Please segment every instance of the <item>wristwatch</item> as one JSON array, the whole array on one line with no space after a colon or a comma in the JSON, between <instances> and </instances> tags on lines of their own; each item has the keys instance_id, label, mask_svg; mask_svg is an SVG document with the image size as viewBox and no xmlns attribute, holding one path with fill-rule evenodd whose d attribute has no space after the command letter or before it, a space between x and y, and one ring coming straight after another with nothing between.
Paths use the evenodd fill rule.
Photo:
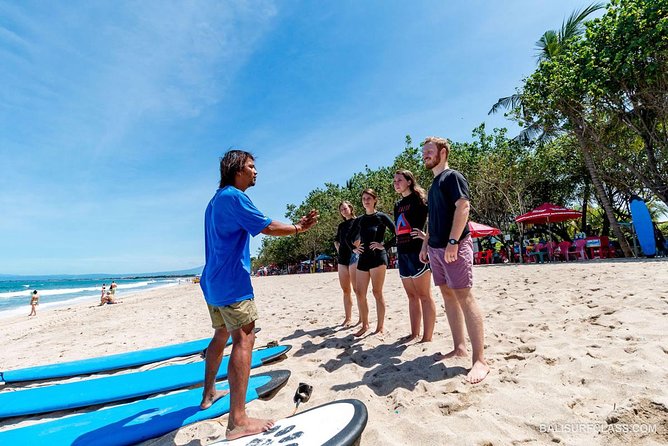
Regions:
<instances>
[{"instance_id":1,"label":"wristwatch","mask_svg":"<svg viewBox=\"0 0 668 446\"><path fill-rule=\"evenodd\" d=\"M456 245L459 244L459 241L455 239L449 239L448 242L448 244L452 245Z\"/></svg>"}]
</instances>

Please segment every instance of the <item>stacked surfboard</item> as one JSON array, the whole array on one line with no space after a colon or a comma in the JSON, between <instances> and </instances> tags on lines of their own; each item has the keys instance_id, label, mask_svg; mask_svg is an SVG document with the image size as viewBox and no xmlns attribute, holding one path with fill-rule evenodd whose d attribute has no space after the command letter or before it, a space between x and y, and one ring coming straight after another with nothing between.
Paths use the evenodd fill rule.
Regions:
<instances>
[{"instance_id":1,"label":"stacked surfboard","mask_svg":"<svg viewBox=\"0 0 668 446\"><path fill-rule=\"evenodd\" d=\"M56 419L0 431L0 445L26 444L35 445L130 445L162 435L186 425L226 414L229 410L229 397L222 398L206 410L199 410L202 388L192 388L202 384L204 373L204 361L200 358L190 363L158 365L150 370L126 371L107 376L94 376L100 372L123 369L201 353L209 343L209 338L197 341L116 355L18 370L1 372L0 379L6 383L19 383L94 374L84 379L63 383L53 380L43 387L3 389L0 393L0 420L21 422L23 416L58 411L66 415ZM289 371L280 370L254 374L250 379L247 394L247 402L272 394L285 385L290 375ZM279 358L289 351L290 347L278 345L253 351L251 367L255 368ZM222 380L227 377L227 364L229 357L224 357L217 379ZM221 391L228 388L227 382L223 381L216 385ZM62 412L82 408L72 415Z\"/></svg>"},{"instance_id":2,"label":"stacked surfboard","mask_svg":"<svg viewBox=\"0 0 668 446\"><path fill-rule=\"evenodd\" d=\"M193 361L178 364L161 362L200 354L210 342L209 338L196 341L110 356L10 371L0 372L0 381L11 385L0 391L0 420L4 426L0 432L0 445L28 444L34 445L131 445L163 435L186 425L226 414L230 409L229 396L221 398L205 411L199 408L205 361L196 356ZM271 430L254 437L246 437L222 444L239 445L254 444L271 445L275 444L308 445L346 446L358 443L367 421L366 406L357 400L341 400L317 407L278 422ZM247 402L274 394L286 384L291 374L286 369L251 374L246 397ZM250 367L255 368L278 359L290 350L290 346L279 345L254 350ZM229 357L225 356L219 370L217 388L221 390L229 389L226 380ZM50 380L44 386L25 388L25 382ZM145 370L121 370L155 363L155 367ZM60 383L58 379L81 376L79 380ZM21 423L27 416L33 416L31 424ZM98 373L116 370L120 372L104 376ZM38 417L50 412L45 422Z\"/></svg>"}]
</instances>

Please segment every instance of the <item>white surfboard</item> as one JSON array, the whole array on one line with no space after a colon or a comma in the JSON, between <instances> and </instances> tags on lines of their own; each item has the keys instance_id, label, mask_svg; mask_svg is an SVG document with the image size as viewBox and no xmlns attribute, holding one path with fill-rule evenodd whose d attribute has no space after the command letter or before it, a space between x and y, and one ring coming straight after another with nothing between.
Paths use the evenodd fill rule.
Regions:
<instances>
[{"instance_id":1,"label":"white surfboard","mask_svg":"<svg viewBox=\"0 0 668 446\"><path fill-rule=\"evenodd\" d=\"M368 417L366 406L359 400L350 399L336 401L313 408L288 418L278 420L272 429L266 432L230 441L224 440L216 442L209 446L313 446L350 446L357 443L366 426Z\"/></svg>"}]
</instances>

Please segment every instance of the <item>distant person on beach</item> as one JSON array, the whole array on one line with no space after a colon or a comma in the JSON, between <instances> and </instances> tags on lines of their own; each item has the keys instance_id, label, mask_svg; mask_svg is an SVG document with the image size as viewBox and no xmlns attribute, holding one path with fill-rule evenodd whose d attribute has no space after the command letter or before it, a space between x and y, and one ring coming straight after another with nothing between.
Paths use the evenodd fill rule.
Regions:
<instances>
[{"instance_id":1,"label":"distant person on beach","mask_svg":"<svg viewBox=\"0 0 668 446\"><path fill-rule=\"evenodd\" d=\"M348 238L351 229L355 219L354 207L349 201L342 201L338 208L340 214L344 220L338 226L334 244L338 254L338 272L339 282L343 292L343 298L345 318L342 325L345 327L352 325L352 296L351 289L354 289L356 285L356 275L358 255L352 251Z\"/></svg>"},{"instance_id":2,"label":"distant person on beach","mask_svg":"<svg viewBox=\"0 0 668 446\"><path fill-rule=\"evenodd\" d=\"M36 309L39 304L39 298L40 298L39 294L37 290L34 290L31 295L31 299L30 303L31 307L31 311L28 317L32 316L36 316Z\"/></svg>"},{"instance_id":3,"label":"distant person on beach","mask_svg":"<svg viewBox=\"0 0 668 446\"><path fill-rule=\"evenodd\" d=\"M408 342L418 338L420 334L421 324L424 323L422 338L419 342L431 342L435 324L436 310L435 303L431 294L431 273L429 264L421 261L420 257L423 241L427 236L424 231L428 213L425 190L419 185L413 173L408 170L401 169L396 171L393 182L395 191L400 194L402 198L394 204L394 216L397 236L396 240L398 263L400 277L408 298L411 332L404 340Z\"/></svg>"},{"instance_id":4,"label":"distant person on beach","mask_svg":"<svg viewBox=\"0 0 668 446\"><path fill-rule=\"evenodd\" d=\"M106 287L106 283L103 283L101 292L100 301L100 306L105 304L106 302L106 296L107 292Z\"/></svg>"},{"instance_id":5,"label":"distant person on beach","mask_svg":"<svg viewBox=\"0 0 668 446\"><path fill-rule=\"evenodd\" d=\"M114 280L110 285L109 289L111 296L112 301L115 300L115 296L117 285ZM114 303L116 302L111 302Z\"/></svg>"},{"instance_id":6,"label":"distant person on beach","mask_svg":"<svg viewBox=\"0 0 668 446\"><path fill-rule=\"evenodd\" d=\"M423 244L420 256L423 262L430 261L435 285L439 286L443 295L446 313L454 342L454 349L442 357L467 356L465 333L466 327L472 346L472 367L467 376L467 380L473 384L482 381L489 372L489 367L484 358L484 334L482 313L472 293L473 279L472 271L473 261L473 246L467 223L470 208L468 183L462 174L448 167L449 143L445 138L429 137L424 140L422 151L425 168L432 170L434 177L428 196L429 213L428 236Z\"/></svg>"},{"instance_id":7,"label":"distant person on beach","mask_svg":"<svg viewBox=\"0 0 668 446\"><path fill-rule=\"evenodd\" d=\"M229 150L220 160L220 184L205 211L205 240L206 262L201 278L201 286L211 317L214 335L206 351L204 388L200 409L206 409L227 393L216 390L215 381L222 360L224 347L231 334L233 345L228 368L228 380L230 388L230 407L226 437L230 440L266 431L273 426L273 420L252 418L246 414L245 401L250 372L251 356L255 340L254 329L258 317L251 280L250 237L260 233L273 236L285 236L296 235L309 229L317 223L318 213L313 209L295 224L282 223L266 217L255 206L244 191L256 184L257 173L253 155L245 151Z\"/></svg>"},{"instance_id":8,"label":"distant person on beach","mask_svg":"<svg viewBox=\"0 0 668 446\"><path fill-rule=\"evenodd\" d=\"M376 211L377 193L371 188L363 190L361 197L362 203L366 213L355 220L351 229L349 241L355 247L354 252L359 254L356 276L356 285L355 289L362 326L354 335L359 337L369 330L369 312L367 300L367 293L370 281L372 285L372 292L376 301L377 323L375 333L384 333L385 303L383 293L383 288L388 262L387 249L395 244L395 225L387 214ZM390 241L384 242L386 231L391 237Z\"/></svg>"}]
</instances>

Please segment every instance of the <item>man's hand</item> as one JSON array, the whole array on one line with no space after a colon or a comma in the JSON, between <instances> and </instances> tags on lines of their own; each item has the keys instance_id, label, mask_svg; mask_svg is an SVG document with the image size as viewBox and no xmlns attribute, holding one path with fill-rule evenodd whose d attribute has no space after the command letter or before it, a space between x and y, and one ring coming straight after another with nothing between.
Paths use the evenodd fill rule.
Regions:
<instances>
[{"instance_id":1,"label":"man's hand","mask_svg":"<svg viewBox=\"0 0 668 446\"><path fill-rule=\"evenodd\" d=\"M446 248L445 249L444 255L444 259L446 263L451 263L457 260L458 254L459 245L454 245L448 244Z\"/></svg>"},{"instance_id":2,"label":"man's hand","mask_svg":"<svg viewBox=\"0 0 668 446\"><path fill-rule=\"evenodd\" d=\"M300 231L305 231L309 229L317 223L319 217L318 210L313 209L305 216L301 217L297 225Z\"/></svg>"}]
</instances>

